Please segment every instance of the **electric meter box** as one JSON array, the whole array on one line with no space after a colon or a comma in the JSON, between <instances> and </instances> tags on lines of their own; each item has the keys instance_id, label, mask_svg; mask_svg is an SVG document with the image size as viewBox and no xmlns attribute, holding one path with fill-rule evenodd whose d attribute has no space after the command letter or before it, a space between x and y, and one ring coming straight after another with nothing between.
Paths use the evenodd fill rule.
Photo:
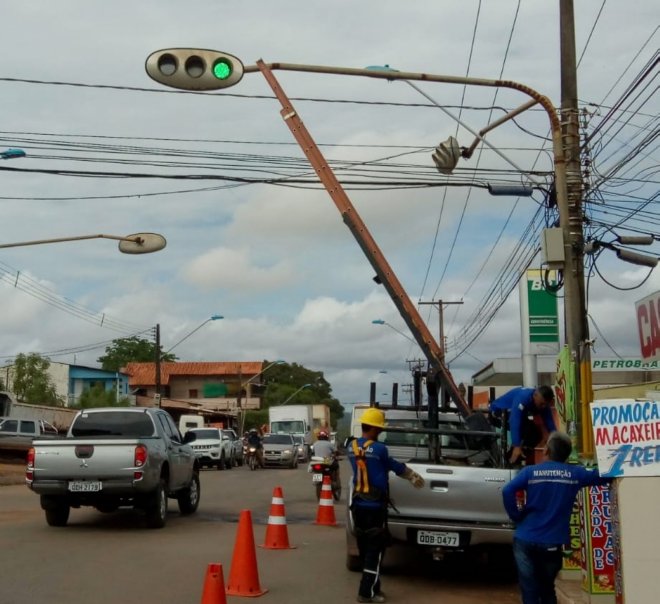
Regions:
<instances>
[{"instance_id":1,"label":"electric meter box","mask_svg":"<svg viewBox=\"0 0 660 604\"><path fill-rule=\"evenodd\" d=\"M563 233L561 228L546 228L542 231L541 242L541 246L542 262L552 269L560 269L564 267L565 259Z\"/></svg>"}]
</instances>

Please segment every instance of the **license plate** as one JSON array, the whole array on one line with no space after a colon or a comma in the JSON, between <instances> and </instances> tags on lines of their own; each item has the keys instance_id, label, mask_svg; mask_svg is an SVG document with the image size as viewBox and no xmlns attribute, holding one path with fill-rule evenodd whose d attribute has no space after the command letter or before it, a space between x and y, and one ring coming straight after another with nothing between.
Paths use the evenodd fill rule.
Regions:
<instances>
[{"instance_id":1,"label":"license plate","mask_svg":"<svg viewBox=\"0 0 660 604\"><path fill-rule=\"evenodd\" d=\"M427 531L421 530L417 532L417 543L424 545L458 547L459 545L459 533L451 532Z\"/></svg>"},{"instance_id":2,"label":"license plate","mask_svg":"<svg viewBox=\"0 0 660 604\"><path fill-rule=\"evenodd\" d=\"M102 483L99 481L70 481L68 487L70 492L99 492L102 488Z\"/></svg>"},{"instance_id":3,"label":"license plate","mask_svg":"<svg viewBox=\"0 0 660 604\"><path fill-rule=\"evenodd\" d=\"M315 483L319 483L323 481L323 474L318 473L314 473L312 476L312 482Z\"/></svg>"}]
</instances>

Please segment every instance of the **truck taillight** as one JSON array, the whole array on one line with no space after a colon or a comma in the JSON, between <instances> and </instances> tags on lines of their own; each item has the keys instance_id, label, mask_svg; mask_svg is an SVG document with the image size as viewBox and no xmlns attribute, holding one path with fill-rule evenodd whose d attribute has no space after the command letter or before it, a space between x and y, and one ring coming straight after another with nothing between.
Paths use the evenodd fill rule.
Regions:
<instances>
[{"instance_id":1,"label":"truck taillight","mask_svg":"<svg viewBox=\"0 0 660 604\"><path fill-rule=\"evenodd\" d=\"M147 447L143 445L139 445L135 447L134 464L137 467L143 467L147 460Z\"/></svg>"},{"instance_id":2,"label":"truck taillight","mask_svg":"<svg viewBox=\"0 0 660 604\"><path fill-rule=\"evenodd\" d=\"M26 481L31 483L33 481L34 475L35 450L32 446L28 451L26 459L27 464L26 471Z\"/></svg>"}]
</instances>

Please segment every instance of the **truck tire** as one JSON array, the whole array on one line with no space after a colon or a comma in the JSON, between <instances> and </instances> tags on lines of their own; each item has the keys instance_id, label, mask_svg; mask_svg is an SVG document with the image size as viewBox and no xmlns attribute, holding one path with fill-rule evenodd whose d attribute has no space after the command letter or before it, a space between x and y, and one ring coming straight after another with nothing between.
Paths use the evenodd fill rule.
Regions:
<instances>
[{"instance_id":1,"label":"truck tire","mask_svg":"<svg viewBox=\"0 0 660 604\"><path fill-rule=\"evenodd\" d=\"M180 512L183 515L188 515L196 512L199 505L201 489L200 484L199 473L194 470L190 485L186 488L180 491L177 495L177 499Z\"/></svg>"},{"instance_id":2,"label":"truck tire","mask_svg":"<svg viewBox=\"0 0 660 604\"><path fill-rule=\"evenodd\" d=\"M234 460L233 453L232 453L225 467L229 470L233 469L234 465L235 465Z\"/></svg>"},{"instance_id":3,"label":"truck tire","mask_svg":"<svg viewBox=\"0 0 660 604\"><path fill-rule=\"evenodd\" d=\"M217 464L217 468L218 470L222 470L226 469L226 464L225 460L224 451L221 455L221 457Z\"/></svg>"},{"instance_id":4,"label":"truck tire","mask_svg":"<svg viewBox=\"0 0 660 604\"><path fill-rule=\"evenodd\" d=\"M70 505L63 503L59 503L49 507L44 510L47 523L49 526L58 527L63 527L67 525L70 512Z\"/></svg>"},{"instance_id":5,"label":"truck tire","mask_svg":"<svg viewBox=\"0 0 660 604\"><path fill-rule=\"evenodd\" d=\"M162 528L165 526L167 517L167 497L165 481L161 478L156 489L150 496L145 509L147 528Z\"/></svg>"},{"instance_id":6,"label":"truck tire","mask_svg":"<svg viewBox=\"0 0 660 604\"><path fill-rule=\"evenodd\" d=\"M241 467L244 465L244 460L245 462L244 456L242 453L241 455L237 460L237 465Z\"/></svg>"}]
</instances>

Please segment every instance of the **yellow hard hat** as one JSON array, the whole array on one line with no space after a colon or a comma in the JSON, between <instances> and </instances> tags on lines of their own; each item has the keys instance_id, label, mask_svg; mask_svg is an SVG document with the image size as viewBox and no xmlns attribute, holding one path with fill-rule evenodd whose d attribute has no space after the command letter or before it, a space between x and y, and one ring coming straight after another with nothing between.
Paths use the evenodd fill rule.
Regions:
<instances>
[{"instance_id":1,"label":"yellow hard hat","mask_svg":"<svg viewBox=\"0 0 660 604\"><path fill-rule=\"evenodd\" d=\"M385 420L385 416L383 412L379 409L373 407L366 410L359 419L360 423L375 427L382 428L386 427Z\"/></svg>"}]
</instances>

